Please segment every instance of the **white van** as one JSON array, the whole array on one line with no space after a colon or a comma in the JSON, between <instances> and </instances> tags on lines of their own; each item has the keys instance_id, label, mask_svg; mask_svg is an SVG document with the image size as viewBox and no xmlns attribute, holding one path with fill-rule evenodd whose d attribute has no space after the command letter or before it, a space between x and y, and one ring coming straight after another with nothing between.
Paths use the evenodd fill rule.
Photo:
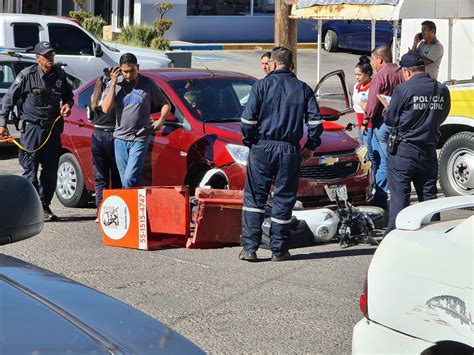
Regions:
<instances>
[{"instance_id":1,"label":"white van","mask_svg":"<svg viewBox=\"0 0 474 355\"><path fill-rule=\"evenodd\" d=\"M87 81L101 74L104 68L117 65L120 57L124 52L118 49L106 45L73 21L63 18L39 15L2 13L0 17L0 48L31 48L40 41L49 41L54 48L56 53L55 61L66 63L70 72L83 81ZM167 68L171 65L171 61L164 53L156 52L156 54L149 51L133 48L133 52L137 57L141 69ZM30 54L26 53L23 55L35 57L32 48Z\"/></svg>"}]
</instances>

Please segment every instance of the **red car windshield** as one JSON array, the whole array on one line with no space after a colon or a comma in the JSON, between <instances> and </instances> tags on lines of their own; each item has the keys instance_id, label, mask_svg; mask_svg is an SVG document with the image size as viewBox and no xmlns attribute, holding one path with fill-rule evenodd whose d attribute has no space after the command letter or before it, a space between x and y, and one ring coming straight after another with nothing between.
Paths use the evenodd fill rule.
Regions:
<instances>
[{"instance_id":1,"label":"red car windshield","mask_svg":"<svg viewBox=\"0 0 474 355\"><path fill-rule=\"evenodd\" d=\"M249 78L217 78L198 79L178 80L170 82L171 86L182 101L190 110L197 119L203 122L236 122L240 121L242 112L247 102L250 91L252 86L256 80Z\"/></svg>"}]
</instances>

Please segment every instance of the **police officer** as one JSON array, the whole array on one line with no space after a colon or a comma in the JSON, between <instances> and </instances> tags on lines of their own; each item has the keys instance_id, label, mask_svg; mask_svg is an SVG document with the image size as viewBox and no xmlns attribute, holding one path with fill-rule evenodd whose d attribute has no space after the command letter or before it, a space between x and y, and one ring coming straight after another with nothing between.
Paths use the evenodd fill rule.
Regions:
<instances>
[{"instance_id":1,"label":"police officer","mask_svg":"<svg viewBox=\"0 0 474 355\"><path fill-rule=\"evenodd\" d=\"M410 204L411 183L413 182L419 201L436 199L437 190L436 183L438 172L438 164L436 149L439 139L439 128L448 115L450 108L450 96L448 88L443 84L432 79L425 71L423 58L418 54L413 52L409 52L400 59L401 70L406 81L395 87L390 104L385 114L385 123L397 132L396 137L397 146L395 151L389 152L388 167L388 182L391 193L389 217L389 222L386 234L395 228L395 223L398 213Z\"/></svg>"},{"instance_id":2,"label":"police officer","mask_svg":"<svg viewBox=\"0 0 474 355\"><path fill-rule=\"evenodd\" d=\"M24 122L24 130L21 134L21 145L30 152L38 148L46 140L49 133L51 134L46 144L39 150L31 153L20 150L19 155L19 161L24 171L23 176L29 180L37 190L43 205L45 221L52 221L57 220L57 216L53 214L49 206L56 186L59 158L61 150L60 135L63 129L63 121L59 120L53 126L53 123L60 115L64 117L69 116L73 102L73 93L67 81L64 71L58 66L54 66L54 49L49 42L41 41L35 47L35 53L38 64L26 68L20 72L3 98L2 112L0 114L0 136L7 137L9 133L5 123L16 103L21 102L19 116ZM38 181L38 170L41 163L41 173Z\"/></svg>"},{"instance_id":3,"label":"police officer","mask_svg":"<svg viewBox=\"0 0 474 355\"><path fill-rule=\"evenodd\" d=\"M254 84L241 119L241 127L243 135L243 143L250 148L244 194L243 220L241 241L243 248L239 256L240 260L257 261L256 251L260 244L265 213L264 209L273 180L274 188L270 235L271 241L272 261L282 261L289 258L287 243L292 210L296 201L300 167L300 162L310 158L314 149L320 144L320 136L323 129L321 116L312 89L306 84L298 79L290 70L292 63L292 53L287 47L275 47L271 53L271 61L275 62L276 69ZM308 137L304 148L300 150L300 141L303 135L303 126L306 121L308 128Z\"/></svg>"}]
</instances>

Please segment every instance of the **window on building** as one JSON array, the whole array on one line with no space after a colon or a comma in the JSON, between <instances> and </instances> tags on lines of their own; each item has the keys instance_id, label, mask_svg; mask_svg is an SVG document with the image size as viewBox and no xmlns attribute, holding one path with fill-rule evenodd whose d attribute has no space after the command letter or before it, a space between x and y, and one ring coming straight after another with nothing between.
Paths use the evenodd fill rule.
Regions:
<instances>
[{"instance_id":1,"label":"window on building","mask_svg":"<svg viewBox=\"0 0 474 355\"><path fill-rule=\"evenodd\" d=\"M188 0L187 7L187 15L190 16L245 16L250 14L250 0L231 0L227 1L221 0Z\"/></svg>"},{"instance_id":2,"label":"window on building","mask_svg":"<svg viewBox=\"0 0 474 355\"><path fill-rule=\"evenodd\" d=\"M51 45L53 46L57 54L74 55L93 55L93 42L91 38L82 31L72 26L62 25L48 25L49 36Z\"/></svg>"},{"instance_id":3,"label":"window on building","mask_svg":"<svg viewBox=\"0 0 474 355\"><path fill-rule=\"evenodd\" d=\"M221 0L187 0L187 16L240 16L263 15L273 15L275 2L274 0L231 0L227 1ZM254 11L251 11L252 7Z\"/></svg>"},{"instance_id":4,"label":"window on building","mask_svg":"<svg viewBox=\"0 0 474 355\"><path fill-rule=\"evenodd\" d=\"M14 46L18 48L23 48L34 47L39 41L39 24L14 24L13 26L14 42Z\"/></svg>"},{"instance_id":5,"label":"window on building","mask_svg":"<svg viewBox=\"0 0 474 355\"><path fill-rule=\"evenodd\" d=\"M57 0L22 0L22 13L30 14L53 15L57 15Z\"/></svg>"}]
</instances>

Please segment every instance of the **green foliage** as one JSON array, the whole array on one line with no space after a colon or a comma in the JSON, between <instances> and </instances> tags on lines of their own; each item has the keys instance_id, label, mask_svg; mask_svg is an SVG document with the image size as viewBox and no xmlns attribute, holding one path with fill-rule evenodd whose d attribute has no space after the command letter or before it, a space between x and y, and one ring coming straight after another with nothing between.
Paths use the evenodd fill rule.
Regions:
<instances>
[{"instance_id":1,"label":"green foliage","mask_svg":"<svg viewBox=\"0 0 474 355\"><path fill-rule=\"evenodd\" d=\"M170 11L173 7L172 3L166 2L164 3L156 3L155 7L159 13L159 18L154 21L154 25L158 33L158 37L154 40L152 44L155 49L165 50L169 49L169 45L170 41L164 37L164 33L169 30L172 25L172 20L164 18L165 14Z\"/></svg>"},{"instance_id":2,"label":"green foliage","mask_svg":"<svg viewBox=\"0 0 474 355\"><path fill-rule=\"evenodd\" d=\"M152 40L158 36L158 32L153 26L146 24L142 24L140 25L130 25L123 28L122 29L120 34L119 41L125 44L136 45L144 47L151 47Z\"/></svg>"},{"instance_id":3,"label":"green foliage","mask_svg":"<svg viewBox=\"0 0 474 355\"><path fill-rule=\"evenodd\" d=\"M149 47L160 50L165 50L169 49L170 41L164 37L164 33L172 27L172 20L163 17L164 15L174 7L171 3L165 2L167 3L158 3L154 5L160 15L159 18L154 21L153 26L145 24L137 25L132 25L122 28L121 33L119 38L119 42L126 44L147 47Z\"/></svg>"},{"instance_id":4,"label":"green foliage","mask_svg":"<svg viewBox=\"0 0 474 355\"><path fill-rule=\"evenodd\" d=\"M87 18L92 17L92 14L88 12L83 10L78 10L80 11L70 11L69 13L69 17L79 20L83 25L83 21Z\"/></svg>"},{"instance_id":5,"label":"green foliage","mask_svg":"<svg viewBox=\"0 0 474 355\"><path fill-rule=\"evenodd\" d=\"M84 19L82 23L83 27L97 38L102 38L103 34L103 26L107 25L106 24L106 21L100 16L92 16Z\"/></svg>"},{"instance_id":6,"label":"green foliage","mask_svg":"<svg viewBox=\"0 0 474 355\"><path fill-rule=\"evenodd\" d=\"M157 49L160 50L164 50L169 49L169 46L170 42L167 38L161 37L157 37L153 39L151 43L151 48Z\"/></svg>"}]
</instances>

